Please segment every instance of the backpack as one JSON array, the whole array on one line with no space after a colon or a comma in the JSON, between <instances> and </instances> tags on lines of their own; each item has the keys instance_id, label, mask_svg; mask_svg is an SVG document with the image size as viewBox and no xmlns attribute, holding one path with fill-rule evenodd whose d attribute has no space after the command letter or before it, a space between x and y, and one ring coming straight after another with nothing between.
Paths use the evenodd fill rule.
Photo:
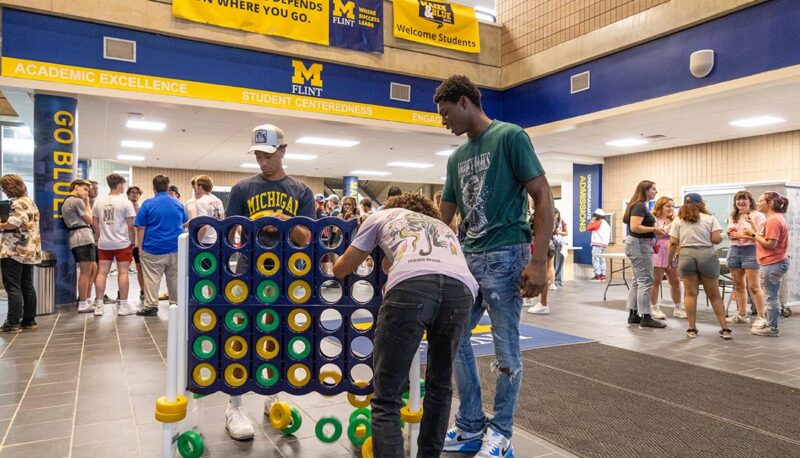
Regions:
<instances>
[{"instance_id":1,"label":"backpack","mask_svg":"<svg viewBox=\"0 0 800 458\"><path fill-rule=\"evenodd\" d=\"M67 230L70 232L86 228L92 229L92 226L89 225L84 223L76 226L71 227L67 226ZM78 198L69 194L64 200L59 208L59 216L61 217L62 221L64 221L63 217L63 213L62 211L63 205L68 199L73 198ZM66 227L66 223L64 223L65 225Z\"/></svg>"}]
</instances>

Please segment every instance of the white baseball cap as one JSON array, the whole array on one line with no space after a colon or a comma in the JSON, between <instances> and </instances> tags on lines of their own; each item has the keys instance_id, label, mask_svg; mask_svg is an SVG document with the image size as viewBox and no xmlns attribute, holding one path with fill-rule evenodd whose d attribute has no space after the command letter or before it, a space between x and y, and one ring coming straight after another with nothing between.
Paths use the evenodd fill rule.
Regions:
<instances>
[{"instance_id":1,"label":"white baseball cap","mask_svg":"<svg viewBox=\"0 0 800 458\"><path fill-rule=\"evenodd\" d=\"M255 127L252 131L251 136L251 146L248 153L259 151L267 153L274 153L282 146L286 144L284 132L276 126L269 124L264 124Z\"/></svg>"},{"instance_id":2,"label":"white baseball cap","mask_svg":"<svg viewBox=\"0 0 800 458\"><path fill-rule=\"evenodd\" d=\"M601 217L606 215L606 214L602 208L599 208L595 210L593 214Z\"/></svg>"}]
</instances>

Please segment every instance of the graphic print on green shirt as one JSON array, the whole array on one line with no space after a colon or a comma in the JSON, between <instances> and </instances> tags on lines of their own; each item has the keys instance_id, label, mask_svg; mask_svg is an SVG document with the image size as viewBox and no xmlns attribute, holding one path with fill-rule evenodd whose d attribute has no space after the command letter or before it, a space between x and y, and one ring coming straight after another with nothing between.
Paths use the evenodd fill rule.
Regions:
<instances>
[{"instance_id":1,"label":"graphic print on green shirt","mask_svg":"<svg viewBox=\"0 0 800 458\"><path fill-rule=\"evenodd\" d=\"M526 182L545 173L526 132L516 125L495 120L477 139L470 139L455 150L448 160L447 175L441 200L457 203L466 231L466 237L463 244L464 252L478 253L509 245L531 242L531 235L527 222L528 195L524 186Z\"/></svg>"}]
</instances>

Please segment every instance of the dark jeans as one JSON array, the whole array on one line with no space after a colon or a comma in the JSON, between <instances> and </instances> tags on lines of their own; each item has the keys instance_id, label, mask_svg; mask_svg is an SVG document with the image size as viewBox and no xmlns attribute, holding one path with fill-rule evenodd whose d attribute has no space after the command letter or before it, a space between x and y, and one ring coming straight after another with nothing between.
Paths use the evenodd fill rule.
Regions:
<instances>
[{"instance_id":1,"label":"dark jeans","mask_svg":"<svg viewBox=\"0 0 800 458\"><path fill-rule=\"evenodd\" d=\"M2 270L2 277L8 298L8 307L7 322L12 325L27 324L34 322L36 314L36 295L33 282L33 265L21 263L11 258L0 259L0 267Z\"/></svg>"},{"instance_id":2,"label":"dark jeans","mask_svg":"<svg viewBox=\"0 0 800 458\"><path fill-rule=\"evenodd\" d=\"M427 367L425 378L424 412L418 440L419 456L428 458L440 456L447 428L451 406L453 361L457 346L465 330L474 299L469 289L461 281L442 275L425 275L402 281L391 289L385 297L377 319L374 350L375 393L372 399L372 431L374 456L382 458L404 458L404 442L400 427L400 410L402 406L402 393L408 383L408 375L413 358L420 344L423 333L427 331Z\"/></svg>"}]
</instances>

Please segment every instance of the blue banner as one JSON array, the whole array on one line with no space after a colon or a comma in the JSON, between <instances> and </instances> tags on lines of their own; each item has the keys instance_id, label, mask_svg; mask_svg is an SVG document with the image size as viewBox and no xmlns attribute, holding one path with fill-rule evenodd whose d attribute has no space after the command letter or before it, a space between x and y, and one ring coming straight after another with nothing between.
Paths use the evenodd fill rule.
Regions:
<instances>
[{"instance_id":1,"label":"blue banner","mask_svg":"<svg viewBox=\"0 0 800 458\"><path fill-rule=\"evenodd\" d=\"M384 48L383 35L383 0L331 0L330 13L329 45L332 46L367 52L382 53Z\"/></svg>"},{"instance_id":2,"label":"blue banner","mask_svg":"<svg viewBox=\"0 0 800 458\"><path fill-rule=\"evenodd\" d=\"M591 233L586 229L594 211L602 206L602 164L589 165L573 164L573 222L575 229L573 237L573 246L583 248L575 251L574 258L576 263L583 264L591 264Z\"/></svg>"},{"instance_id":3,"label":"blue banner","mask_svg":"<svg viewBox=\"0 0 800 458\"><path fill-rule=\"evenodd\" d=\"M57 260L55 276L55 301L57 305L75 304L77 295L76 274L76 266L68 244L68 232L60 216L59 207L69 193L69 184L73 180L77 159L77 100L73 98L36 94L34 98L34 200L40 212L40 224L42 249L54 252Z\"/></svg>"},{"instance_id":4,"label":"blue banner","mask_svg":"<svg viewBox=\"0 0 800 458\"><path fill-rule=\"evenodd\" d=\"M343 179L343 196L352 196L358 199L358 192L359 180L357 176L344 176Z\"/></svg>"}]
</instances>

